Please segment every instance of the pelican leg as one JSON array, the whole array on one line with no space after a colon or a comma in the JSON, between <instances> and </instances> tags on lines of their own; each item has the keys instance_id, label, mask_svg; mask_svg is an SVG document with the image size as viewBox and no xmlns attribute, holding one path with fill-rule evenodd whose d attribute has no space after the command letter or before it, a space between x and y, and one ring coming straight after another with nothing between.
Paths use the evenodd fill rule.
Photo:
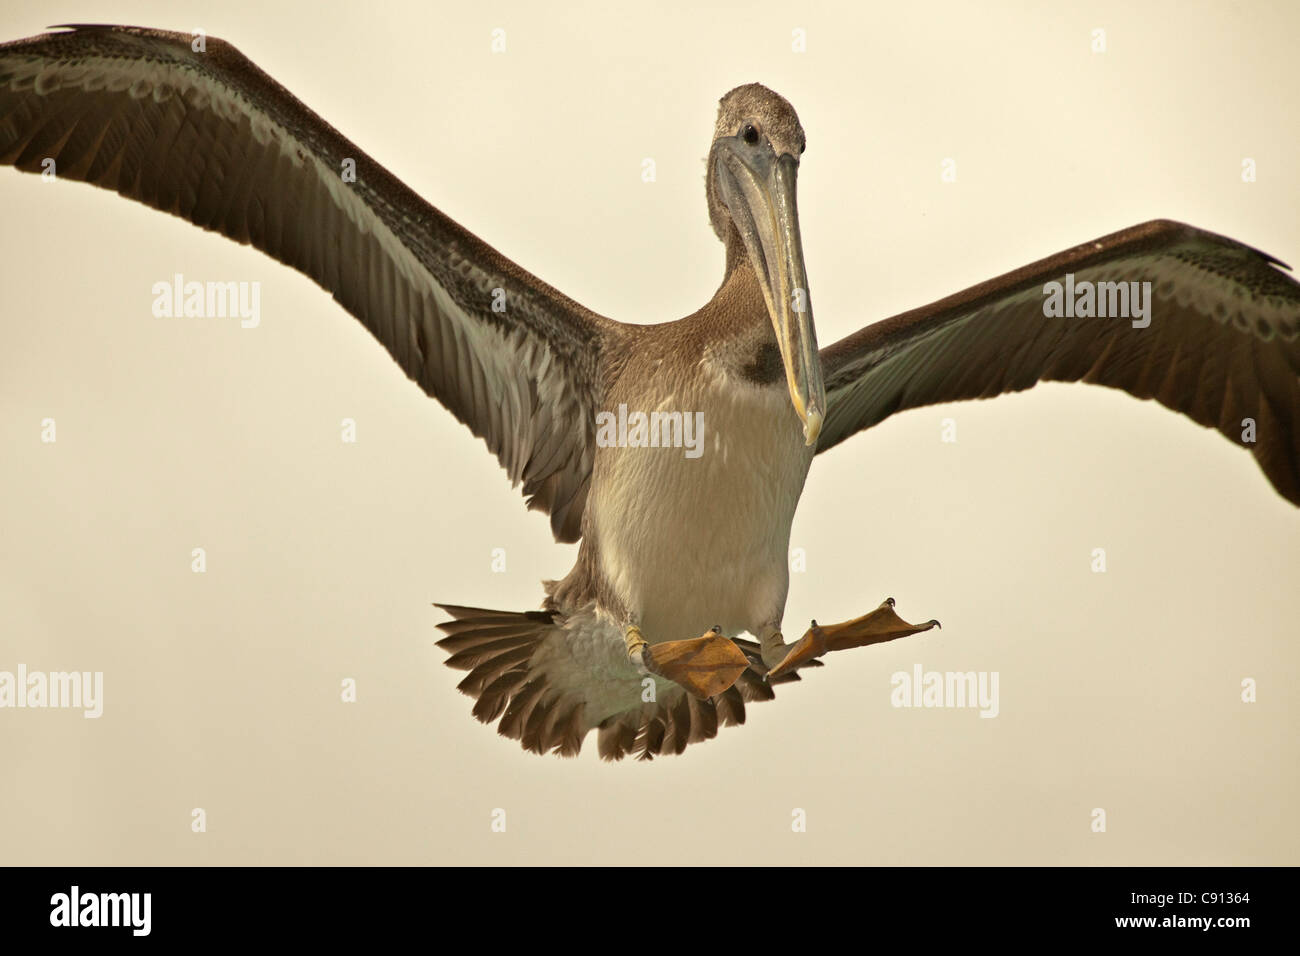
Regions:
<instances>
[{"instance_id":1,"label":"pelican leg","mask_svg":"<svg viewBox=\"0 0 1300 956\"><path fill-rule=\"evenodd\" d=\"M787 656L793 645L785 644L779 624L766 626L759 635L760 651L764 663L769 670L775 667Z\"/></svg>"},{"instance_id":2,"label":"pelican leg","mask_svg":"<svg viewBox=\"0 0 1300 956\"><path fill-rule=\"evenodd\" d=\"M699 638L649 645L636 625L627 625L625 629L625 641L630 662L643 674L655 674L676 683L695 697L703 699L717 695L730 688L748 666L748 661L741 650L715 626Z\"/></svg>"},{"instance_id":3,"label":"pelican leg","mask_svg":"<svg viewBox=\"0 0 1300 956\"><path fill-rule=\"evenodd\" d=\"M814 621L801 639L793 645L772 643L769 654L769 640L762 643L762 653L765 663L776 657L779 650L784 649L785 653L766 675L769 679L789 672L810 660L828 652L886 642L926 631L941 625L935 619L916 625L910 624L900 618L894 611L895 601L888 597L878 608L856 619L839 624L822 627ZM780 635L776 634L775 641L780 643Z\"/></svg>"}]
</instances>

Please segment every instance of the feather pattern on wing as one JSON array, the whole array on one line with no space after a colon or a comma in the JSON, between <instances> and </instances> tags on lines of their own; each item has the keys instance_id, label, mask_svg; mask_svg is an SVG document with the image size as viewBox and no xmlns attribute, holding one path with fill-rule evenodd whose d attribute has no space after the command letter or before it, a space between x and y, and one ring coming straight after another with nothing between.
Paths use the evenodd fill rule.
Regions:
<instances>
[{"instance_id":1,"label":"feather pattern on wing","mask_svg":"<svg viewBox=\"0 0 1300 956\"><path fill-rule=\"evenodd\" d=\"M578 540L592 466L598 357L620 325L592 313L526 272L430 206L226 42L211 36L195 51L192 36L132 27L79 26L0 46L0 162L39 174L52 159L57 178L89 182L255 247L313 279L368 328L414 381L483 439L533 508L549 513L554 534L561 542Z\"/></svg>"},{"instance_id":2,"label":"feather pattern on wing","mask_svg":"<svg viewBox=\"0 0 1300 956\"><path fill-rule=\"evenodd\" d=\"M817 451L821 453L899 411L937 403L988 397L1029 388L1041 381L1087 382L1121 389L1141 399L1151 398L1242 445L1248 419L1255 423L1253 443L1246 444L1279 494L1300 505L1300 284L1280 269L1279 261L1233 240L1175 222L1155 220L1079 246L926 306L869 326L821 351L829 408ZM1071 273L1073 284L1151 282L1149 326L1137 327L1126 317L1046 317L1044 309L1046 283L1062 282Z\"/></svg>"}]
</instances>

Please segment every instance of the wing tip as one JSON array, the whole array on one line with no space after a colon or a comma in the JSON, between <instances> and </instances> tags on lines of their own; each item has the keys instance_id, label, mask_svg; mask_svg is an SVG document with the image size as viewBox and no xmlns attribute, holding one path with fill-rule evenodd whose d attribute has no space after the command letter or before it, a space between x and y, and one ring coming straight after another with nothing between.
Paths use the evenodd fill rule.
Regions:
<instances>
[{"instance_id":1,"label":"wing tip","mask_svg":"<svg viewBox=\"0 0 1300 956\"><path fill-rule=\"evenodd\" d=\"M1223 234L1204 229L1176 220L1161 218L1142 223L1137 229L1150 229L1152 234L1177 233L1188 239L1206 239L1229 246L1234 249L1246 251L1260 258L1267 264L1289 272L1293 271L1292 267L1286 262L1260 249L1227 236Z\"/></svg>"}]
</instances>

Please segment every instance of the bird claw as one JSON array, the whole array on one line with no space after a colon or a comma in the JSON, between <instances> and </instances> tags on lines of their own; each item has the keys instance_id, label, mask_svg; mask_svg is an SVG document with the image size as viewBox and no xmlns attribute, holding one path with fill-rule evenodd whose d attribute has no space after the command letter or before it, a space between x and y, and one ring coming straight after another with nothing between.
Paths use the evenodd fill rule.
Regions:
<instances>
[{"instance_id":1,"label":"bird claw","mask_svg":"<svg viewBox=\"0 0 1300 956\"><path fill-rule=\"evenodd\" d=\"M732 686L749 665L748 659L734 642L720 634L720 629L715 627L698 638L650 645L643 651L643 660L648 670L678 684L697 698L705 699L722 693Z\"/></svg>"},{"instance_id":2,"label":"bird claw","mask_svg":"<svg viewBox=\"0 0 1300 956\"><path fill-rule=\"evenodd\" d=\"M839 624L822 627L815 620L800 640L791 646L785 657L766 674L768 680L781 676L828 652L890 641L941 626L936 619L917 625L909 624L894 613L895 599L887 598L878 608L856 619Z\"/></svg>"}]
</instances>

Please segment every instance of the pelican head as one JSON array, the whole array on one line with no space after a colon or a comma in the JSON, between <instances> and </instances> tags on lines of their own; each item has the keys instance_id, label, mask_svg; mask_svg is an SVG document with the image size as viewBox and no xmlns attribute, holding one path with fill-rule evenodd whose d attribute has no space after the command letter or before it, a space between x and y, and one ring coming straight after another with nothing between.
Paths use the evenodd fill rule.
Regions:
<instances>
[{"instance_id":1,"label":"pelican head","mask_svg":"<svg viewBox=\"0 0 1300 956\"><path fill-rule=\"evenodd\" d=\"M827 407L805 270L796 205L796 182L799 159L805 147L805 135L793 107L781 96L757 83L731 89L722 99L708 163L707 190L711 222L720 239L727 244L730 265L734 243L739 240L760 283L783 362L792 403L803 424L806 444L815 444Z\"/></svg>"}]
</instances>

